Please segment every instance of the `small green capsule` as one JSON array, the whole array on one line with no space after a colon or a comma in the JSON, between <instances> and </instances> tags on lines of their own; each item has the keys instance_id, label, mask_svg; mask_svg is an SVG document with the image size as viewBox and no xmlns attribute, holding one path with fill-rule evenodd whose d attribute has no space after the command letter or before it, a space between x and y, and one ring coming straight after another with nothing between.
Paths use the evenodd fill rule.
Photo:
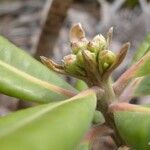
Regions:
<instances>
[{"instance_id":1,"label":"small green capsule","mask_svg":"<svg viewBox=\"0 0 150 150\"><path fill-rule=\"evenodd\" d=\"M64 67L66 72L71 74L78 75L85 75L84 71L82 70L81 69L77 64L77 60L76 55L72 54L68 55L63 58Z\"/></svg>"},{"instance_id":2,"label":"small green capsule","mask_svg":"<svg viewBox=\"0 0 150 150\"><path fill-rule=\"evenodd\" d=\"M99 54L99 61L102 65L103 70L105 70L109 68L114 62L116 60L116 56L113 52L108 50L103 50L105 51L101 51Z\"/></svg>"},{"instance_id":3,"label":"small green capsule","mask_svg":"<svg viewBox=\"0 0 150 150\"><path fill-rule=\"evenodd\" d=\"M82 51L79 51L76 56L77 60L77 64L82 67L84 67L84 63L85 65L82 53Z\"/></svg>"},{"instance_id":4,"label":"small green capsule","mask_svg":"<svg viewBox=\"0 0 150 150\"><path fill-rule=\"evenodd\" d=\"M71 48L73 53L76 54L80 51L83 50L87 49L87 45L88 43L87 39L83 39L83 40L73 43L71 43Z\"/></svg>"},{"instance_id":5,"label":"small green capsule","mask_svg":"<svg viewBox=\"0 0 150 150\"><path fill-rule=\"evenodd\" d=\"M101 51L105 49L107 45L106 40L101 34L96 36L95 36L91 42L89 42L87 47L89 51L90 50L91 52L98 53L96 52Z\"/></svg>"},{"instance_id":6,"label":"small green capsule","mask_svg":"<svg viewBox=\"0 0 150 150\"><path fill-rule=\"evenodd\" d=\"M109 64L105 62L103 65L103 69L106 70L108 67L109 69L110 64Z\"/></svg>"}]
</instances>

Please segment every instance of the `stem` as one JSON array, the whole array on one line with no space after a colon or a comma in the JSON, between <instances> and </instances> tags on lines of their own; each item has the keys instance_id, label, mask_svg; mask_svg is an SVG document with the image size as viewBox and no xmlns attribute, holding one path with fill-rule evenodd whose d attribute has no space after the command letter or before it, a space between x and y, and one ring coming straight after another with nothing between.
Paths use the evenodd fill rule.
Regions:
<instances>
[{"instance_id":1,"label":"stem","mask_svg":"<svg viewBox=\"0 0 150 150\"><path fill-rule=\"evenodd\" d=\"M97 110L101 111L103 114L105 118L106 124L108 126L114 130L114 135L113 133L112 137L114 140L117 146L119 147L123 145L125 145L125 143L120 136L116 127L114 118L114 114L108 111L109 106L112 102L116 100L116 97L114 91L112 87L110 78L102 82L102 85L99 86L104 90L104 96L102 98L98 98L97 106Z\"/></svg>"}]
</instances>

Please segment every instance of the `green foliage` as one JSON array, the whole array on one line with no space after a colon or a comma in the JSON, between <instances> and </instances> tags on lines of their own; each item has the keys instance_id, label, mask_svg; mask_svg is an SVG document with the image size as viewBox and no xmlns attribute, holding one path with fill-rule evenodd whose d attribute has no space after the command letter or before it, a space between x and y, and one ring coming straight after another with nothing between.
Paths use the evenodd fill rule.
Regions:
<instances>
[{"instance_id":1,"label":"green foliage","mask_svg":"<svg viewBox=\"0 0 150 150\"><path fill-rule=\"evenodd\" d=\"M48 149L57 150L72 150L76 148L85 133L90 126L93 116L96 105L96 97L94 92L88 91L88 93L85 92L75 97L68 100L43 105L19 111L6 116L0 118L0 148L3 150L15 150L19 149L24 150L50 150Z\"/></svg>"},{"instance_id":2,"label":"green foliage","mask_svg":"<svg viewBox=\"0 0 150 150\"><path fill-rule=\"evenodd\" d=\"M134 96L141 96L150 95L150 75L143 77L142 81L140 83L136 89L134 94L136 95Z\"/></svg>"},{"instance_id":3,"label":"green foliage","mask_svg":"<svg viewBox=\"0 0 150 150\"><path fill-rule=\"evenodd\" d=\"M69 89L74 90L70 85L61 79L53 72L48 69L43 65L39 62L34 59L22 50L18 48L14 45L2 37L0 37L0 88L0 92L12 96L26 100L38 102L47 102L55 100L61 100L66 98L67 96L64 95L60 93L56 90L58 86L59 86L65 89ZM54 89L53 87L56 85L57 85Z\"/></svg>"},{"instance_id":4,"label":"green foliage","mask_svg":"<svg viewBox=\"0 0 150 150\"><path fill-rule=\"evenodd\" d=\"M140 45L135 54L133 58L132 63L135 63L144 57L144 59L142 61L144 62L142 66L141 64L141 68L140 66L137 72L136 75L137 76L144 76L142 80L136 89L134 94L136 95L134 96L139 96L150 95L150 69L149 64L150 66L150 34L148 34L145 38L143 42ZM144 56L148 55L147 56L147 57Z\"/></svg>"},{"instance_id":5,"label":"green foliage","mask_svg":"<svg viewBox=\"0 0 150 150\"><path fill-rule=\"evenodd\" d=\"M75 84L75 88L79 91L82 91L88 88L87 84L83 81L81 80L77 80Z\"/></svg>"},{"instance_id":6,"label":"green foliage","mask_svg":"<svg viewBox=\"0 0 150 150\"><path fill-rule=\"evenodd\" d=\"M124 139L128 145L129 145L136 150L149 150L150 148L150 115L150 111L148 112L132 112L132 110L130 111L121 111L116 113L115 116L115 120L117 127L118 128L121 135Z\"/></svg>"},{"instance_id":7,"label":"green foliage","mask_svg":"<svg viewBox=\"0 0 150 150\"><path fill-rule=\"evenodd\" d=\"M77 148L77 150L91 150L91 147L89 143L87 142L89 141L84 141L84 142L80 144Z\"/></svg>"},{"instance_id":8,"label":"green foliage","mask_svg":"<svg viewBox=\"0 0 150 150\"><path fill-rule=\"evenodd\" d=\"M97 35L92 41L88 41L85 36L85 32L79 23L72 28L70 33L71 47L74 54L65 56L61 65L57 64L50 59L43 56L41 58L42 61L48 68L43 65L2 37L0 37L0 92L5 94L11 96L25 100L43 103L62 100L64 101L41 105L31 108L19 111L0 118L0 149L9 150L14 150L18 149L25 150L55 150L90 149L90 144L99 134L104 135L112 135L112 130L114 135L113 137L117 147L126 144L137 150L146 150L150 149L150 109L124 103L113 102L118 98L121 102L121 98L129 98L136 96L150 95L150 35L147 36L145 41L141 45L134 57L133 62L134 64L115 82L113 86L110 80L111 74L122 62L125 57L131 43L124 44L120 49L119 53L115 54L108 49L112 37L113 27L108 31L106 39L101 35ZM76 90L69 84L62 80L52 71L48 69L49 68L58 73L75 77L79 79L76 84ZM101 129L95 129L84 136L92 122L100 127ZM87 85L93 88L76 95L77 91L81 91L87 89ZM102 123L106 129L102 131ZM69 97L73 97L67 100L64 100ZM98 111L95 110L97 104ZM119 129L119 133L115 132ZM132 80L131 84L128 83Z\"/></svg>"},{"instance_id":9,"label":"green foliage","mask_svg":"<svg viewBox=\"0 0 150 150\"><path fill-rule=\"evenodd\" d=\"M138 49L137 49L133 58L132 63L135 63L136 62L141 58L148 52L150 51L150 34L148 34L145 38L144 40L140 45Z\"/></svg>"},{"instance_id":10,"label":"green foliage","mask_svg":"<svg viewBox=\"0 0 150 150\"><path fill-rule=\"evenodd\" d=\"M105 121L104 117L101 112L96 110L94 114L93 121L92 120L93 124L101 124L105 123Z\"/></svg>"},{"instance_id":11,"label":"green foliage","mask_svg":"<svg viewBox=\"0 0 150 150\"><path fill-rule=\"evenodd\" d=\"M143 63L138 69L136 75L137 76L142 76L149 75L150 73L150 51L148 52L147 53L147 54L143 56L143 60L142 58Z\"/></svg>"}]
</instances>

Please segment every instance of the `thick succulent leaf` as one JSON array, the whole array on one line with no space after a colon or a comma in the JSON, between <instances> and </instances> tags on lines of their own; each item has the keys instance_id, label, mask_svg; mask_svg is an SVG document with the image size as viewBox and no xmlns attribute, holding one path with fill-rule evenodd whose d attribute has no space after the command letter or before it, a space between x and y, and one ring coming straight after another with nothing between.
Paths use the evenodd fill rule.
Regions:
<instances>
[{"instance_id":1,"label":"thick succulent leaf","mask_svg":"<svg viewBox=\"0 0 150 150\"><path fill-rule=\"evenodd\" d=\"M125 104L121 103L121 106L118 106L115 111L115 121L118 129L122 137L126 142L129 145L134 149L137 150L149 150L150 148L150 108L145 108L145 107L128 104Z\"/></svg>"},{"instance_id":2,"label":"thick succulent leaf","mask_svg":"<svg viewBox=\"0 0 150 150\"><path fill-rule=\"evenodd\" d=\"M52 100L61 100L66 98L67 97L62 91L63 89L67 89L74 90L70 85L58 77L55 73L51 71L42 64L36 60L34 59L25 52L19 48L18 48L7 40L2 37L0 37L0 88L0 92L12 96L26 100L41 102L48 102ZM62 88L60 88L56 86L60 86Z\"/></svg>"},{"instance_id":3,"label":"thick succulent leaf","mask_svg":"<svg viewBox=\"0 0 150 150\"><path fill-rule=\"evenodd\" d=\"M150 74L149 76L145 76L136 78L131 81L128 86L127 86L119 97L120 98L118 98L120 102L129 102L132 98L142 96L150 95Z\"/></svg>"},{"instance_id":4,"label":"thick succulent leaf","mask_svg":"<svg viewBox=\"0 0 150 150\"><path fill-rule=\"evenodd\" d=\"M128 78L134 77L138 77L148 75L150 75L150 66L149 68L150 64L150 51L148 51L145 55L134 64L122 75L130 76Z\"/></svg>"},{"instance_id":5,"label":"thick succulent leaf","mask_svg":"<svg viewBox=\"0 0 150 150\"><path fill-rule=\"evenodd\" d=\"M150 75L146 76L140 77L133 79L133 80L124 90L120 96L119 99L122 102L129 102L132 98L137 97L150 95Z\"/></svg>"},{"instance_id":6,"label":"thick succulent leaf","mask_svg":"<svg viewBox=\"0 0 150 150\"><path fill-rule=\"evenodd\" d=\"M113 86L116 94L119 95L121 94L128 84L130 80L132 80L134 78L139 77L146 76L150 75L150 51L146 53L141 59L131 66L128 70L124 72L114 84Z\"/></svg>"},{"instance_id":7,"label":"thick succulent leaf","mask_svg":"<svg viewBox=\"0 0 150 150\"><path fill-rule=\"evenodd\" d=\"M135 54L133 58L132 63L134 63L144 56L149 50L150 52L150 34L148 34L145 38L144 40L140 45Z\"/></svg>"},{"instance_id":8,"label":"thick succulent leaf","mask_svg":"<svg viewBox=\"0 0 150 150\"><path fill-rule=\"evenodd\" d=\"M92 91L89 90L76 96L68 100L47 104L42 105L31 108L25 109L0 118L0 148L4 150L18 150L16 149L27 150L71 150L75 149L80 142L86 132L90 126L94 113L96 105L96 94Z\"/></svg>"},{"instance_id":9,"label":"thick succulent leaf","mask_svg":"<svg viewBox=\"0 0 150 150\"><path fill-rule=\"evenodd\" d=\"M85 141L81 143L77 148L77 150L91 150L91 143L89 141Z\"/></svg>"},{"instance_id":10,"label":"thick succulent leaf","mask_svg":"<svg viewBox=\"0 0 150 150\"><path fill-rule=\"evenodd\" d=\"M81 80L77 80L75 84L75 88L79 91L82 91L88 88L87 84L83 81Z\"/></svg>"}]
</instances>

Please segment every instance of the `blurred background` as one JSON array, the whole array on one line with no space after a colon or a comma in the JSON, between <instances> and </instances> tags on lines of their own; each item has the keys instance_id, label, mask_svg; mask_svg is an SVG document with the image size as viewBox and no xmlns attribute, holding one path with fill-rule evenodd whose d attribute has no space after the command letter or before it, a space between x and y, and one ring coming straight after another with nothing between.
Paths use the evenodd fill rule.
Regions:
<instances>
[{"instance_id":1,"label":"blurred background","mask_svg":"<svg viewBox=\"0 0 150 150\"><path fill-rule=\"evenodd\" d=\"M150 3L145 0L0 0L0 34L7 38L17 45L32 55L37 59L42 55L53 58L56 62L61 62L62 57L70 53L69 32L70 27L75 23L80 22L83 26L86 32L88 38L91 39L95 34L101 33L105 36L106 32L112 25L114 28L114 35L113 40L111 44L111 51L117 52L123 43L127 42L131 42L131 47L127 57L124 62L120 67L113 75L116 80L122 72L124 72L131 63L131 59L135 51L147 35L150 42L150 37L148 35L150 31ZM5 115L9 112L28 107L32 105L31 103L23 102L19 100L5 96L1 94L0 97L0 116ZM146 103L150 102L150 97L142 97L144 98L133 99L131 103ZM76 81L73 79L62 77L72 84Z\"/></svg>"}]
</instances>

